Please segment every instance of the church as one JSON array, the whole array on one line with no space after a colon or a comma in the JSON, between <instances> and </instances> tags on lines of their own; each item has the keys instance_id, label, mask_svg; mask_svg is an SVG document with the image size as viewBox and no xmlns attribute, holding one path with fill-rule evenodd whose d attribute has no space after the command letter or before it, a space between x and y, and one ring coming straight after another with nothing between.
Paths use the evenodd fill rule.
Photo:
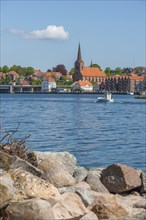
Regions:
<instances>
[{"instance_id":1,"label":"church","mask_svg":"<svg viewBox=\"0 0 146 220\"><path fill-rule=\"evenodd\" d=\"M106 74L98 68L85 66L81 56L81 52L80 43L78 49L77 60L75 61L74 68L75 70L73 76L73 81L75 82L81 80L81 81L85 81L94 82L98 84L104 83L106 79Z\"/></svg>"}]
</instances>

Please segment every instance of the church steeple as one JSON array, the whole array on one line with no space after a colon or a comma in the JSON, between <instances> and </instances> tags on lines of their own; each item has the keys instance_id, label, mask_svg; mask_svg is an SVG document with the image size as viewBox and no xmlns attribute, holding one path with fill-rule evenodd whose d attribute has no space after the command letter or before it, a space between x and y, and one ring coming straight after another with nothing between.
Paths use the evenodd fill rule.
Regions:
<instances>
[{"instance_id":1,"label":"church steeple","mask_svg":"<svg viewBox=\"0 0 146 220\"><path fill-rule=\"evenodd\" d=\"M82 60L81 55L80 43L79 42L78 52L77 61L81 61Z\"/></svg>"},{"instance_id":2,"label":"church steeple","mask_svg":"<svg viewBox=\"0 0 146 220\"><path fill-rule=\"evenodd\" d=\"M74 82L80 80L82 80L83 76L82 78L82 72L84 67L84 63L81 56L81 53L80 42L78 48L77 60L75 62L74 66L75 70L73 76L73 80Z\"/></svg>"}]
</instances>

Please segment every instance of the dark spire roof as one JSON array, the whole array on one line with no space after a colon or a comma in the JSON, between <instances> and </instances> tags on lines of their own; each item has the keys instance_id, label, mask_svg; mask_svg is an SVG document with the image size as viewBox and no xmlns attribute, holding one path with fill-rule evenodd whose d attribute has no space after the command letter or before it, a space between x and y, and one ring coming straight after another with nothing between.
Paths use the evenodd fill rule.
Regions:
<instances>
[{"instance_id":1,"label":"dark spire roof","mask_svg":"<svg viewBox=\"0 0 146 220\"><path fill-rule=\"evenodd\" d=\"M78 53L77 60L80 61L82 60L81 55L80 43L79 42Z\"/></svg>"},{"instance_id":2,"label":"dark spire roof","mask_svg":"<svg viewBox=\"0 0 146 220\"><path fill-rule=\"evenodd\" d=\"M91 59L91 62L90 67L92 67L93 66L92 61Z\"/></svg>"}]
</instances>

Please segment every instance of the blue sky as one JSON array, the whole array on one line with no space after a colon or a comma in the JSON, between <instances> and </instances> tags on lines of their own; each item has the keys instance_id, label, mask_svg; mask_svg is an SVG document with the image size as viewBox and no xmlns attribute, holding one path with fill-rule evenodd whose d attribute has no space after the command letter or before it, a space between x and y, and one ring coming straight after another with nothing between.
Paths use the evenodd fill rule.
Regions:
<instances>
[{"instance_id":1,"label":"blue sky","mask_svg":"<svg viewBox=\"0 0 146 220\"><path fill-rule=\"evenodd\" d=\"M107 67L109 67L113 69L117 67L125 67L146 66L145 48L146 44L145 40L146 36L145 25L146 2L142 0L134 1L109 1L111 0L103 1L48 1L34 1L23 0L15 1L1 0L1 66L6 65L11 66L15 64L22 66L31 66L35 68L44 71L59 64L64 64L68 71L72 68L77 57L77 52L79 41L81 45L82 58L84 61L86 66L90 65L91 61L100 65L103 70Z\"/></svg>"}]
</instances>

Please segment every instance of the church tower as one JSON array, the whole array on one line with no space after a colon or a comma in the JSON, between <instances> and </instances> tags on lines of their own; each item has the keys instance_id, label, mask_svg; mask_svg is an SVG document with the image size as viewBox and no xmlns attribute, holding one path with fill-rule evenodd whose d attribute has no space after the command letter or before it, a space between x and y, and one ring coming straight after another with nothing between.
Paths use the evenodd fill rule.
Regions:
<instances>
[{"instance_id":1,"label":"church tower","mask_svg":"<svg viewBox=\"0 0 146 220\"><path fill-rule=\"evenodd\" d=\"M82 59L81 55L80 42L79 44L77 58L76 62L75 60L74 68L75 70L73 76L73 80L74 82L80 80L82 80L81 70L82 72L84 65L84 63Z\"/></svg>"}]
</instances>

